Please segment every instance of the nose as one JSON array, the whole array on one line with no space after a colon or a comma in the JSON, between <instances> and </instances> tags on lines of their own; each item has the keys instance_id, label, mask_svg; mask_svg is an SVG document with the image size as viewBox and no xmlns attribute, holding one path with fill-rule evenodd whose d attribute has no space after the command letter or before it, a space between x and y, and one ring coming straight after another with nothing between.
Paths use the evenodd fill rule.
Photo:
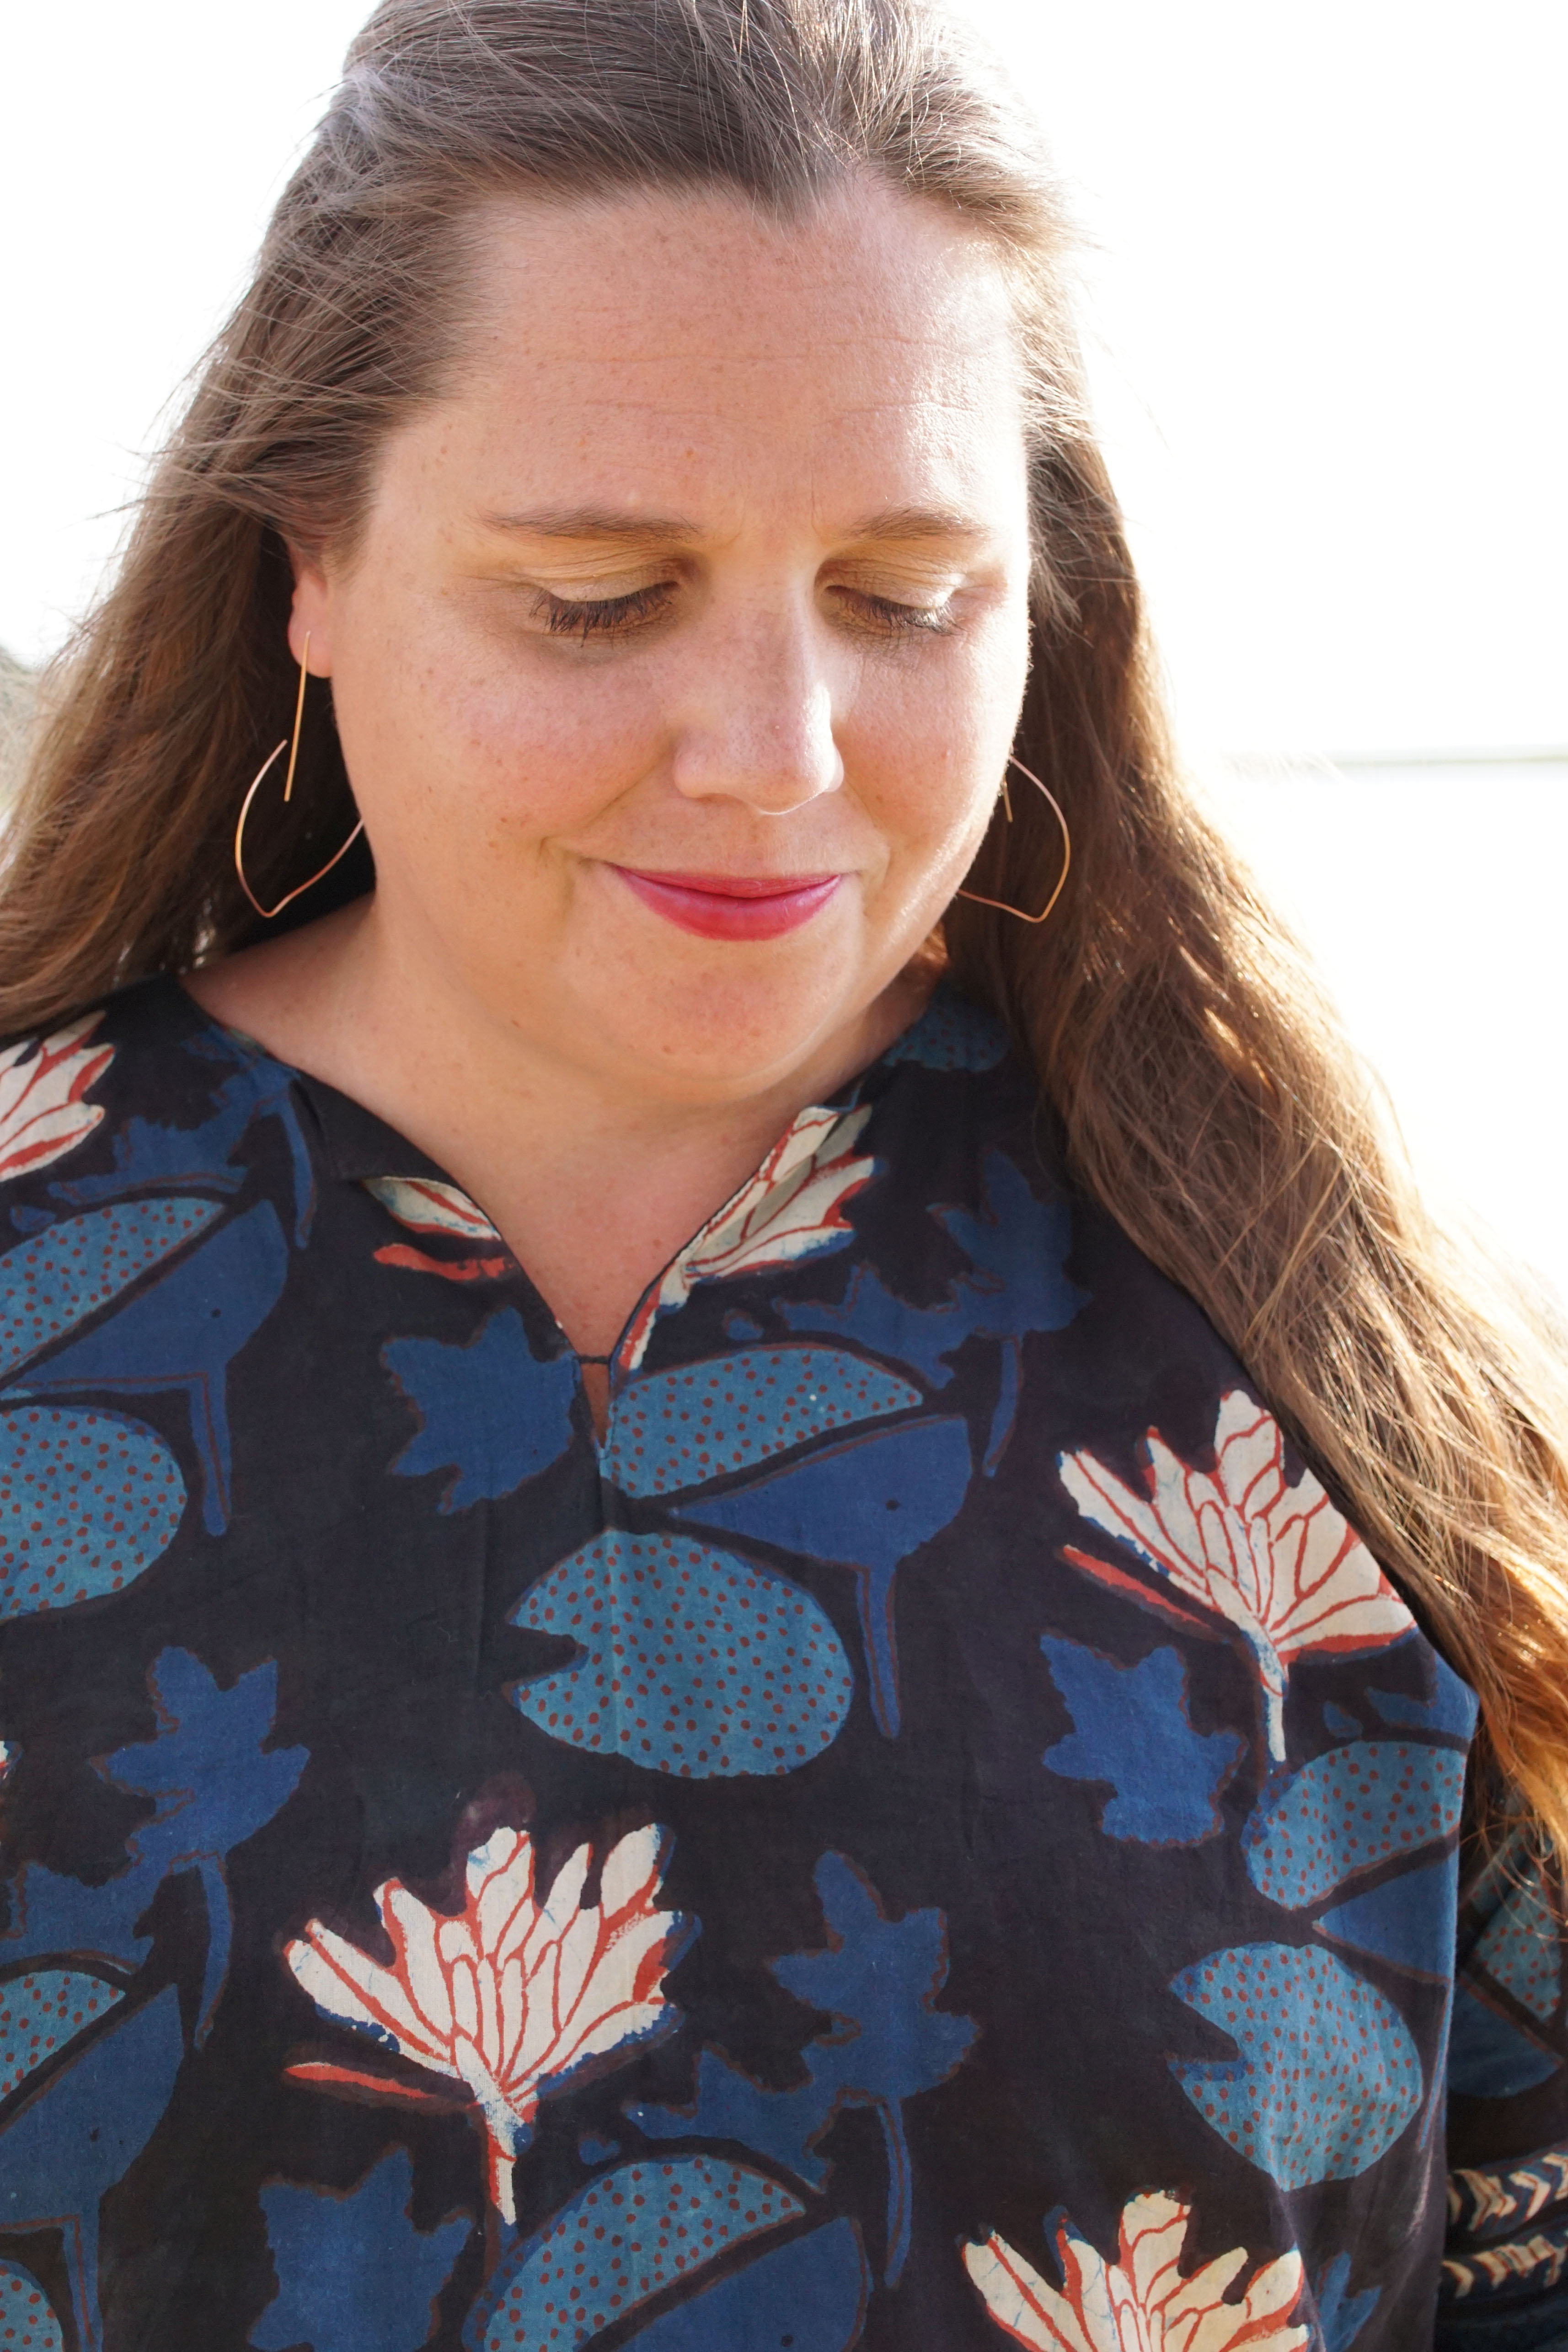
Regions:
<instances>
[{"instance_id":1,"label":"nose","mask_svg":"<svg viewBox=\"0 0 1568 2352\"><path fill-rule=\"evenodd\" d=\"M674 754L674 780L680 793L692 799L731 798L760 814L784 815L841 786L844 772L834 733L834 695L826 650L817 646L809 616L758 610L708 637L685 696Z\"/></svg>"}]
</instances>

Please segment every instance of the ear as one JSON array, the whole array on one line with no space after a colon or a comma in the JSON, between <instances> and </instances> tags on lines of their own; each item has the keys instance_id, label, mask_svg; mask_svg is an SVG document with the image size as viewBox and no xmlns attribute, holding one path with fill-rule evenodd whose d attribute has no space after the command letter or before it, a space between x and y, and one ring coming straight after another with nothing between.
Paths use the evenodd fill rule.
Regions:
<instances>
[{"instance_id":1,"label":"ear","mask_svg":"<svg viewBox=\"0 0 1568 2352\"><path fill-rule=\"evenodd\" d=\"M288 629L288 642L296 663L306 657L306 640L308 635L308 670L313 677L327 677L332 674L331 620L332 598L329 583L320 560L290 543L288 552L295 579Z\"/></svg>"}]
</instances>

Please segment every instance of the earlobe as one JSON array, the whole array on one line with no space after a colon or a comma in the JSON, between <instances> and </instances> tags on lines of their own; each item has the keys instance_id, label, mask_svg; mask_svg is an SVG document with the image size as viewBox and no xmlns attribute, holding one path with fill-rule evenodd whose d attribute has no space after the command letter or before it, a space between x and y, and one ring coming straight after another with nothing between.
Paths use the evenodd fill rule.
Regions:
<instances>
[{"instance_id":1,"label":"earlobe","mask_svg":"<svg viewBox=\"0 0 1568 2352\"><path fill-rule=\"evenodd\" d=\"M295 662L305 660L307 636L309 641L308 666L310 675L325 678L332 674L330 611L331 600L329 583L319 563L290 546L289 551L294 575L294 587L287 634L290 649Z\"/></svg>"}]
</instances>

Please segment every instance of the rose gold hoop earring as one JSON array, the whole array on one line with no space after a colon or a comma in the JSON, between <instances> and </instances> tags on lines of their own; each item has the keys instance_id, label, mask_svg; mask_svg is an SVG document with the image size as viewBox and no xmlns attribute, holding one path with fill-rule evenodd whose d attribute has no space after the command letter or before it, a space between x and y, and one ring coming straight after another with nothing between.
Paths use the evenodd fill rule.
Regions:
<instances>
[{"instance_id":1,"label":"rose gold hoop earring","mask_svg":"<svg viewBox=\"0 0 1568 2352\"><path fill-rule=\"evenodd\" d=\"M1043 910L1034 915L1003 902L967 890L956 891L956 896L1009 914L1030 925L1042 925L1053 911L1068 877L1071 856L1071 834L1063 813L1052 792L1035 775L1009 754L1009 765L1016 769L1042 793L1057 820L1062 836L1063 856L1061 872ZM1012 822L1010 796L1004 773L1000 795L1009 824Z\"/></svg>"},{"instance_id":2,"label":"rose gold hoop earring","mask_svg":"<svg viewBox=\"0 0 1568 2352\"><path fill-rule=\"evenodd\" d=\"M299 683L292 736L278 744L256 776L245 798L235 832L234 860L239 883L247 899L264 919L273 920L290 904L325 877L348 852L363 830L363 819L360 820L345 842L329 861L306 881L286 894L271 908L263 906L250 887L243 866L243 839L246 823L257 791L286 748L289 753L283 799L290 802L298 754L308 674L308 659L310 634L307 632L301 656Z\"/></svg>"}]
</instances>

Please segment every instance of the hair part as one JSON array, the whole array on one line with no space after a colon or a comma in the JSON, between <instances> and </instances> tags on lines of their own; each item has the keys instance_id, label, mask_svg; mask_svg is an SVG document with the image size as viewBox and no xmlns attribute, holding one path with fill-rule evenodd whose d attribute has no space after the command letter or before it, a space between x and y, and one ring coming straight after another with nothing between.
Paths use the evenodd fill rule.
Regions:
<instances>
[{"instance_id":1,"label":"hair part","mask_svg":"<svg viewBox=\"0 0 1568 2352\"><path fill-rule=\"evenodd\" d=\"M1568 1852L1568 1409L1556 1353L1474 1262L1450 1260L1382 1132L1372 1094L1297 950L1183 789L1166 737L1117 503L1088 428L1064 286L1069 231L1036 131L985 58L915 0L384 0L350 49L342 85L277 209L250 287L215 345L148 489L116 580L47 684L48 713L9 830L0 896L0 1029L36 1029L150 971L184 969L263 935L233 869L234 826L246 782L293 720L289 551L350 551L386 435L439 394L462 350L476 224L499 194L570 202L643 192L724 191L790 219L858 174L950 211L991 243L1014 288L1030 398L1033 660L1015 749L1065 808L1075 845L1071 885L1043 931L956 901L945 927L955 977L1011 1022L1062 1121L1074 1173L1151 1258L1199 1302L1483 1704L1487 1753ZM258 894L273 899L346 837L356 815L325 688L308 694L299 791L256 862ZM970 880L990 898L1041 905L1061 857L1053 823L1027 793L984 843ZM364 843L279 926L309 919L371 886Z\"/></svg>"}]
</instances>

